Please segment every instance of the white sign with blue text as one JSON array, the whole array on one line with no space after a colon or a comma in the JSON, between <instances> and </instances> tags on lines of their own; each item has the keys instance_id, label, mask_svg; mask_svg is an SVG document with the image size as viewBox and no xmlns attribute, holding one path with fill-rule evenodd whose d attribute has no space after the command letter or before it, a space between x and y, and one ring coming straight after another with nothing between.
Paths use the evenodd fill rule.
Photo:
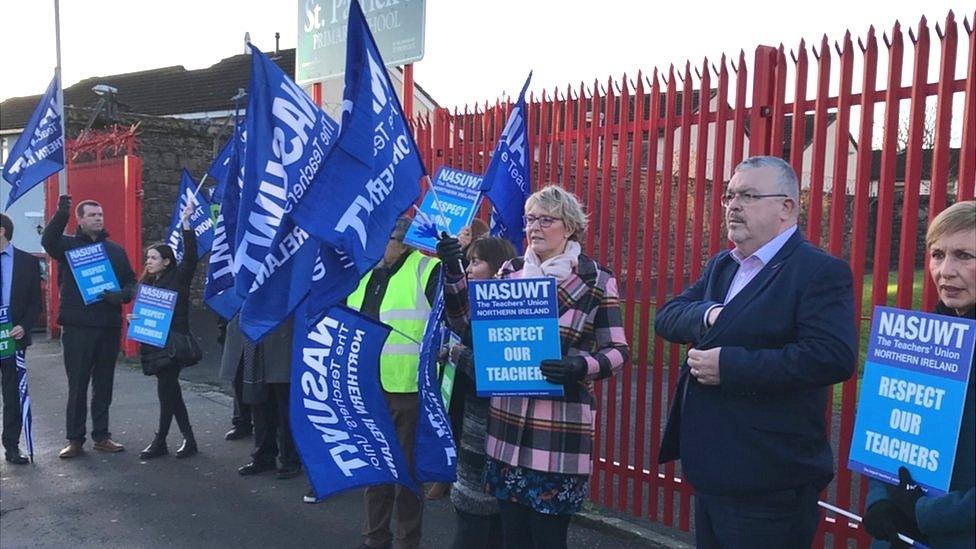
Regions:
<instances>
[{"instance_id":1,"label":"white sign with blue text","mask_svg":"<svg viewBox=\"0 0 976 549\"><path fill-rule=\"evenodd\" d=\"M445 231L452 235L457 235L461 230L469 225L476 212L481 195L480 189L483 177L447 167L443 167L438 170L408 231L404 240L405 244L430 252L435 252L439 233Z\"/></svg>"},{"instance_id":2,"label":"white sign with blue text","mask_svg":"<svg viewBox=\"0 0 976 549\"><path fill-rule=\"evenodd\" d=\"M178 295L176 291L140 284L138 288L132 316L127 334L129 339L161 348L165 346L168 336Z\"/></svg>"},{"instance_id":3,"label":"white sign with blue text","mask_svg":"<svg viewBox=\"0 0 976 549\"><path fill-rule=\"evenodd\" d=\"M876 307L864 370L848 466L851 470L891 484L899 483L898 467L905 466L915 481L932 495L943 495L949 488L976 338L976 322L968 319L883 307Z\"/></svg>"},{"instance_id":4,"label":"white sign with blue text","mask_svg":"<svg viewBox=\"0 0 976 549\"><path fill-rule=\"evenodd\" d=\"M517 279L471 281L469 289L472 335L477 392L479 396L563 396L563 386L550 383L541 375L540 364L543 359L561 359L561 354L555 279L546 277Z\"/></svg>"},{"instance_id":5,"label":"white sign with blue text","mask_svg":"<svg viewBox=\"0 0 976 549\"><path fill-rule=\"evenodd\" d=\"M121 289L102 242L90 245L67 250L66 255L69 265L85 305L102 300L101 294L106 291L117 291Z\"/></svg>"}]
</instances>

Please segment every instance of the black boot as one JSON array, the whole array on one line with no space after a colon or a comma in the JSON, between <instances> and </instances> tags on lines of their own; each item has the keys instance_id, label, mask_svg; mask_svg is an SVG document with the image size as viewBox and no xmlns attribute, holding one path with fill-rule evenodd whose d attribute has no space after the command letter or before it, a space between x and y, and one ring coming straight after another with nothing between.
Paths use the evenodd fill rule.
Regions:
<instances>
[{"instance_id":1,"label":"black boot","mask_svg":"<svg viewBox=\"0 0 976 549\"><path fill-rule=\"evenodd\" d=\"M165 437L161 436L158 433L153 440L139 455L140 459L145 460L151 459L168 454L168 449L166 443Z\"/></svg>"},{"instance_id":2,"label":"black boot","mask_svg":"<svg viewBox=\"0 0 976 549\"><path fill-rule=\"evenodd\" d=\"M198 447L193 434L191 430L190 432L184 433L184 440L182 444L175 454L177 458L186 458L194 455L198 453Z\"/></svg>"}]
</instances>

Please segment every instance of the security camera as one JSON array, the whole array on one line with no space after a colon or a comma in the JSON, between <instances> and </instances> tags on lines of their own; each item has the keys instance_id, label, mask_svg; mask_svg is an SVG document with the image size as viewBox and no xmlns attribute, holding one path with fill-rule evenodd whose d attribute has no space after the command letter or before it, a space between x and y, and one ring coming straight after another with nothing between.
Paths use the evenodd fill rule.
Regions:
<instances>
[{"instance_id":1,"label":"security camera","mask_svg":"<svg viewBox=\"0 0 976 549\"><path fill-rule=\"evenodd\" d=\"M118 93L118 89L112 86L105 84L99 84L92 87L91 89L95 94L100 96L108 94L109 95L113 95Z\"/></svg>"}]
</instances>

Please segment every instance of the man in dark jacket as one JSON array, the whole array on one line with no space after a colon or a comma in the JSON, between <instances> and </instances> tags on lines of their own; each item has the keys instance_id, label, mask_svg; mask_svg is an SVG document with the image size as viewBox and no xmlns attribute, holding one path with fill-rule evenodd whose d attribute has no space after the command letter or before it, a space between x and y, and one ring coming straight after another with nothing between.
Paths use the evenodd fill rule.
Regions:
<instances>
[{"instance_id":1,"label":"man in dark jacket","mask_svg":"<svg viewBox=\"0 0 976 549\"><path fill-rule=\"evenodd\" d=\"M31 343L30 331L36 322L40 311L40 269L38 259L32 255L16 248L10 242L15 229L9 216L0 214L0 297L0 307L7 307L8 317L9 336L0 360L0 383L3 399L3 424L2 439L6 461L15 464L27 464L29 459L19 451L19 442L22 426L22 414L17 375L17 355L23 352Z\"/></svg>"},{"instance_id":2,"label":"man in dark jacket","mask_svg":"<svg viewBox=\"0 0 976 549\"><path fill-rule=\"evenodd\" d=\"M680 373L660 451L661 464L681 457L682 472L695 490L696 545L700 548L723 547L810 547L818 524L817 497L833 478L833 456L823 417L830 386L848 379L854 371L857 355L852 275L847 263L824 252L805 240L797 225L800 206L798 180L791 166L776 157L751 157L738 165L723 197L729 238L736 246L713 257L698 281L658 309L655 324L656 333L667 341L691 345Z\"/></svg>"},{"instance_id":3,"label":"man in dark jacket","mask_svg":"<svg viewBox=\"0 0 976 549\"><path fill-rule=\"evenodd\" d=\"M135 275L124 249L118 244L110 240L104 229L103 211L100 204L91 200L81 201L75 210L78 227L74 236L64 234L71 205L71 197L63 194L59 199L58 210L46 226L42 238L42 244L46 252L58 262L58 280L60 291L60 305L58 321L62 328L62 346L69 387L66 416L66 437L70 443L58 454L62 458L72 458L82 453L86 432L88 384L92 385L91 411L93 448L103 452L120 452L125 448L111 439L108 426L114 379L114 370L119 351L121 324L121 305L131 300L135 282ZM102 243L121 290L103 292L101 300L85 304L66 258L67 250Z\"/></svg>"}]
</instances>

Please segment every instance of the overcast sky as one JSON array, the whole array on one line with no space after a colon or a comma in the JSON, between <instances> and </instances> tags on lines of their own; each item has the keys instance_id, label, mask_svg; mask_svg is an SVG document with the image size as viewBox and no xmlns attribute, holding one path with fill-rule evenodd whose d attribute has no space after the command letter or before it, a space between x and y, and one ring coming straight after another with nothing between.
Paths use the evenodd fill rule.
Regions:
<instances>
[{"instance_id":1,"label":"overcast sky","mask_svg":"<svg viewBox=\"0 0 976 549\"><path fill-rule=\"evenodd\" d=\"M962 24L963 16L974 17L973 1L833 0L799 3L779 1L693 1L663 2L611 0L576 1L570 0L427 0L425 59L416 64L416 79L441 105L450 106L492 100L503 92L516 93L529 70L535 70L532 89L553 88L615 76L692 61L693 65L744 49L749 63L756 44L796 46L801 38L818 43L823 33L839 41L847 28L858 37L873 23L879 31L889 29L896 19L914 28L922 14L929 16L934 50L939 46L933 23L943 22L949 10L954 9L959 23L960 64L965 61L968 39ZM83 79L181 64L189 69L208 67L223 58L243 52L244 32L264 51L274 50L274 32L281 32L281 48L295 48L300 0L61 0L61 32L64 79L66 87ZM0 99L43 93L56 65L53 0L0 0L0 47L3 71L0 80Z\"/></svg>"}]
</instances>

